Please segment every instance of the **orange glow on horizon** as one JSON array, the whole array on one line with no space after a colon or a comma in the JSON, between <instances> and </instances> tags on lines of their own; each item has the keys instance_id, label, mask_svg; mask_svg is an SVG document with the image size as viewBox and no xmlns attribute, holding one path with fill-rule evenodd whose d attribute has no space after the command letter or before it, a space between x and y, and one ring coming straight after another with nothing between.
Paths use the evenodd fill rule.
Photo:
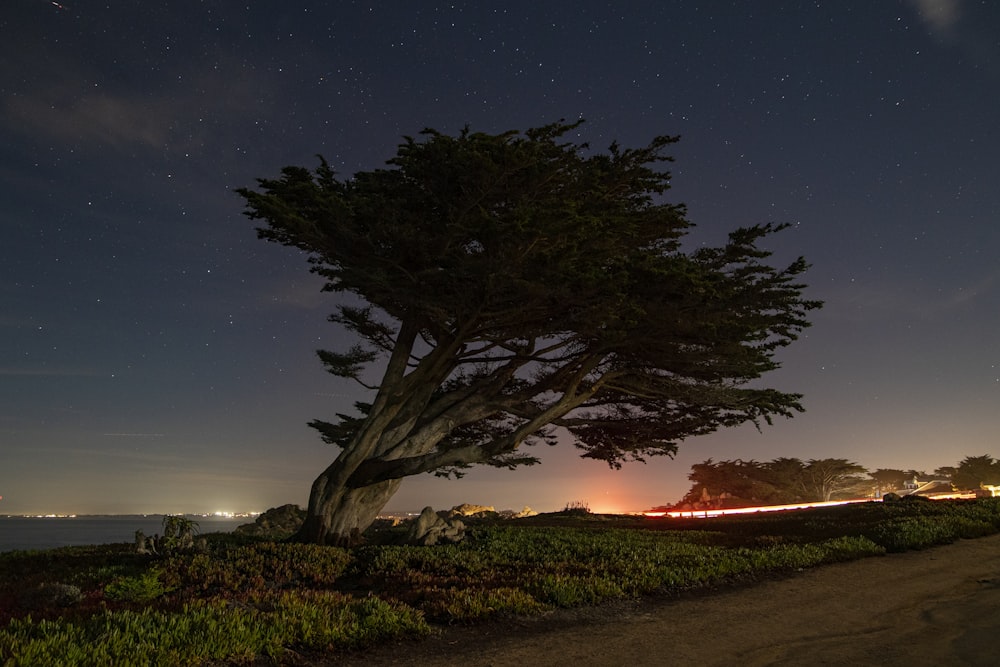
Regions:
<instances>
[{"instance_id":1,"label":"orange glow on horizon","mask_svg":"<svg viewBox=\"0 0 1000 667\"><path fill-rule=\"evenodd\" d=\"M628 513L615 506L609 505L597 505L589 506L590 512L596 514L619 515Z\"/></svg>"}]
</instances>

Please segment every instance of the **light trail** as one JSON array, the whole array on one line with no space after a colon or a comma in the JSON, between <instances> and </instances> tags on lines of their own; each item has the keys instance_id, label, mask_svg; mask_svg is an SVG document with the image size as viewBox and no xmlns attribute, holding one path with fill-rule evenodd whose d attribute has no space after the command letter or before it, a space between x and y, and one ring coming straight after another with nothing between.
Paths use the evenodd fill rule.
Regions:
<instances>
[{"instance_id":1,"label":"light trail","mask_svg":"<svg viewBox=\"0 0 1000 667\"><path fill-rule=\"evenodd\" d=\"M873 502L882 502L882 498L850 499L849 500L802 503L791 504L706 510L684 510L643 512L643 516L654 518L664 517L679 518L709 518L730 515L796 510L819 507L825 507L856 503ZM976 493L950 493L931 496L922 496L931 500L964 499L972 499L976 498Z\"/></svg>"}]
</instances>

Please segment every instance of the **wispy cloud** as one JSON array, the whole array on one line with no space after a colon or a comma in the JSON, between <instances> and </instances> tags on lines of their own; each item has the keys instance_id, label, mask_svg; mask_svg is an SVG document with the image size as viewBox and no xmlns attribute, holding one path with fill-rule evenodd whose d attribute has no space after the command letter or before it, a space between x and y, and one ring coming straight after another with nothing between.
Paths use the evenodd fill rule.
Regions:
<instances>
[{"instance_id":1,"label":"wispy cloud","mask_svg":"<svg viewBox=\"0 0 1000 667\"><path fill-rule=\"evenodd\" d=\"M79 140L88 143L94 141L117 146L136 144L158 147L164 145L170 130L162 115L162 108L157 100L124 97L101 93L94 93L75 99L53 99L49 96L27 97L19 96L9 100L6 106L7 117L20 125L62 140Z\"/></svg>"},{"instance_id":2,"label":"wispy cloud","mask_svg":"<svg viewBox=\"0 0 1000 667\"><path fill-rule=\"evenodd\" d=\"M6 314L0 314L0 328L21 328L38 327L38 322L34 317L21 315L17 316ZM13 294L16 290L11 286L5 285L0 287L0 291Z\"/></svg>"},{"instance_id":3,"label":"wispy cloud","mask_svg":"<svg viewBox=\"0 0 1000 667\"><path fill-rule=\"evenodd\" d=\"M301 274L294 277L284 276L271 277L268 284L259 297L262 305L312 310L323 308L333 310L334 305L343 301L344 297L340 295L334 296L327 292L323 292L321 279L307 273L307 267L303 259Z\"/></svg>"},{"instance_id":4,"label":"wispy cloud","mask_svg":"<svg viewBox=\"0 0 1000 667\"><path fill-rule=\"evenodd\" d=\"M905 0L927 27L930 34L937 40L961 51L969 65L989 73L996 77L1000 72L1000 45L997 41L995 21L992 20L995 2L970 3L966 0Z\"/></svg>"},{"instance_id":5,"label":"wispy cloud","mask_svg":"<svg viewBox=\"0 0 1000 667\"><path fill-rule=\"evenodd\" d=\"M837 311L838 316L866 318L873 313L879 313L884 319L949 317L959 313L989 306L989 301L996 298L1000 277L1000 271L994 271L960 285L953 285L946 289L937 290L928 285L915 285L909 282L887 281L844 285L833 289L824 296L830 309L838 303L841 307Z\"/></svg>"},{"instance_id":6,"label":"wispy cloud","mask_svg":"<svg viewBox=\"0 0 1000 667\"><path fill-rule=\"evenodd\" d=\"M950 37L953 33L962 16L962 0L908 0L921 18L932 30L940 35Z\"/></svg>"},{"instance_id":7,"label":"wispy cloud","mask_svg":"<svg viewBox=\"0 0 1000 667\"><path fill-rule=\"evenodd\" d=\"M101 75L84 65L60 59L66 67L52 72L52 77L0 100L0 119L19 132L69 144L127 149L142 148L161 150L167 149L197 152L218 141L231 125L231 120L248 107L258 109L261 119L281 108L276 104L281 95L275 93L270 104L260 102L262 91L270 91L275 84L267 74L245 72L231 56L219 55L217 68L194 67L175 77L167 78L154 73L149 85L138 89L109 86L98 88L85 82L103 79Z\"/></svg>"},{"instance_id":8,"label":"wispy cloud","mask_svg":"<svg viewBox=\"0 0 1000 667\"><path fill-rule=\"evenodd\" d=\"M0 377L100 377L107 374L91 369L69 368L22 368L0 367Z\"/></svg>"}]
</instances>

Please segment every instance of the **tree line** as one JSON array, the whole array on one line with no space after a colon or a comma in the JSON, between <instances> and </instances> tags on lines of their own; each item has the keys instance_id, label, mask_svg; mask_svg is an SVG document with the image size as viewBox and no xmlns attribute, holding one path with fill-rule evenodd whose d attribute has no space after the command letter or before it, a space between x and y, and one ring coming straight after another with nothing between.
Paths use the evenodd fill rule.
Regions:
<instances>
[{"instance_id":1,"label":"tree line","mask_svg":"<svg viewBox=\"0 0 1000 667\"><path fill-rule=\"evenodd\" d=\"M832 458L803 460L796 458L779 458L763 462L742 459L715 461L709 459L693 466L688 478L692 483L692 487L677 506L695 507L708 505L731 507L825 501L863 497L878 497L903 488L907 482L936 480L947 481L957 491L975 491L986 485L1000 485L1000 461L989 455L966 456L958 465L936 468L930 476L926 471L880 468L871 472L863 466L845 459Z\"/></svg>"}]
</instances>

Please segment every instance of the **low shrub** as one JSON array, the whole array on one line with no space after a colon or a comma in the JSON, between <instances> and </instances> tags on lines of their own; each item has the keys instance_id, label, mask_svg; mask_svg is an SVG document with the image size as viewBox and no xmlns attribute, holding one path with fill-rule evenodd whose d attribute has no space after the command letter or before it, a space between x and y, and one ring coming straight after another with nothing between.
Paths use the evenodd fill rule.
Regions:
<instances>
[{"instance_id":1,"label":"low shrub","mask_svg":"<svg viewBox=\"0 0 1000 667\"><path fill-rule=\"evenodd\" d=\"M588 503L584 501L569 501L562 511L562 514L575 515L588 515L592 513Z\"/></svg>"},{"instance_id":2,"label":"low shrub","mask_svg":"<svg viewBox=\"0 0 1000 667\"><path fill-rule=\"evenodd\" d=\"M547 610L549 606L540 602L527 592L518 588L501 587L486 589L449 589L440 593L438 599L423 606L423 611L428 617L445 622L463 622L482 621L495 616L508 615L534 615Z\"/></svg>"},{"instance_id":3,"label":"low shrub","mask_svg":"<svg viewBox=\"0 0 1000 667\"><path fill-rule=\"evenodd\" d=\"M158 571L149 571L141 575L132 577L122 577L114 580L104 588L104 595L108 600L139 603L148 602L164 595L167 591L160 579Z\"/></svg>"},{"instance_id":4,"label":"low shrub","mask_svg":"<svg viewBox=\"0 0 1000 667\"><path fill-rule=\"evenodd\" d=\"M576 607L596 604L606 600L625 597L624 589L611 577L594 575L586 576L579 576L556 574L548 574L532 583L529 590L538 601L560 607Z\"/></svg>"},{"instance_id":5,"label":"low shrub","mask_svg":"<svg viewBox=\"0 0 1000 667\"><path fill-rule=\"evenodd\" d=\"M316 545L261 542L238 547L216 554L185 554L172 557L162 564L162 576L167 586L187 591L190 595L226 592L236 592L266 588L315 587L332 587L352 561L351 551Z\"/></svg>"},{"instance_id":6,"label":"low shrub","mask_svg":"<svg viewBox=\"0 0 1000 667\"><path fill-rule=\"evenodd\" d=\"M34 608L58 607L62 608L71 607L80 603L83 598L82 590L76 585L60 583L44 583L32 590L26 595L24 601L29 607Z\"/></svg>"},{"instance_id":7,"label":"low shrub","mask_svg":"<svg viewBox=\"0 0 1000 667\"><path fill-rule=\"evenodd\" d=\"M951 522L931 517L906 517L908 518L894 519L877 525L871 532L870 538L890 552L902 552L908 550L923 549L932 546L953 542L958 536Z\"/></svg>"},{"instance_id":8,"label":"low shrub","mask_svg":"<svg viewBox=\"0 0 1000 667\"><path fill-rule=\"evenodd\" d=\"M290 592L273 599L257 599L259 606L228 604L222 601L197 602L176 612L154 610L105 612L84 622L13 620L0 633L0 661L6 667L22 667L42 665L87 665L120 664L134 667L192 665L213 661L249 662L256 656L265 655L277 659L289 649L304 648L319 650L363 647L384 639L425 636L431 630L418 611L373 598L358 600L338 593Z\"/></svg>"}]
</instances>

